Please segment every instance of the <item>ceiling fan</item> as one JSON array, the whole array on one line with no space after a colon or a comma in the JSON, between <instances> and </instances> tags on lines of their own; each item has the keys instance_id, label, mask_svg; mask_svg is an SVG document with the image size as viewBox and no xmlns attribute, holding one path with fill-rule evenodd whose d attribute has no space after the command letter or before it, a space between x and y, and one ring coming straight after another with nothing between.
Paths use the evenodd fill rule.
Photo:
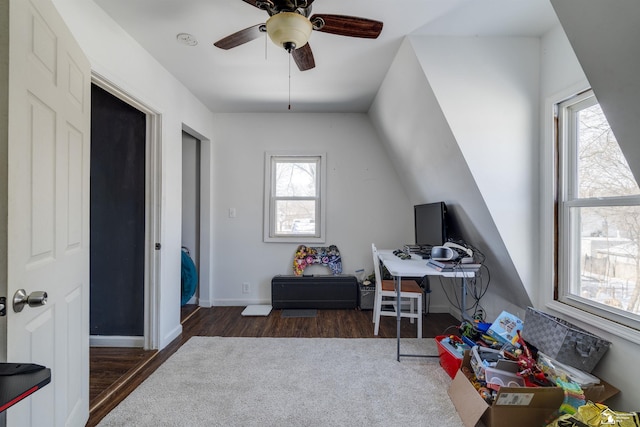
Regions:
<instances>
[{"instance_id":1,"label":"ceiling fan","mask_svg":"<svg viewBox=\"0 0 640 427\"><path fill-rule=\"evenodd\" d=\"M260 37L262 33L267 33L273 42L282 47L293 56L295 63L302 72L315 67L315 62L311 48L308 42L312 30L344 36L363 38L378 38L383 26L382 22L359 17L330 14L311 14L313 0L242 0L245 2L268 13L269 17L266 22L249 27L232 34L214 43L216 47L227 50L246 43Z\"/></svg>"}]
</instances>

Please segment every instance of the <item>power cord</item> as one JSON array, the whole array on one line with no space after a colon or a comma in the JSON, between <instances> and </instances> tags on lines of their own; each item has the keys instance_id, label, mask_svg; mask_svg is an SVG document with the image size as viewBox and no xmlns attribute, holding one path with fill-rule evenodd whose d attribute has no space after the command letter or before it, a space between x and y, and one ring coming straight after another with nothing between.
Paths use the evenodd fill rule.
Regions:
<instances>
[{"instance_id":1,"label":"power cord","mask_svg":"<svg viewBox=\"0 0 640 427\"><path fill-rule=\"evenodd\" d=\"M447 299L451 305L462 313L472 310L474 319L479 315L483 320L485 314L484 310L480 305L480 301L488 291L491 280L490 270L484 263L486 258L484 254L476 248L462 241L454 241L453 243L459 244L472 250L474 255L474 261L482 266L476 273L474 277L467 278L463 276L461 277L449 278L439 277L440 284ZM445 286L444 280L459 280L463 280L464 290L473 302L470 306L467 302L467 307L462 307L461 297L460 293L463 290L458 290L458 286ZM457 263L454 269L458 268L463 269L465 264Z\"/></svg>"}]
</instances>

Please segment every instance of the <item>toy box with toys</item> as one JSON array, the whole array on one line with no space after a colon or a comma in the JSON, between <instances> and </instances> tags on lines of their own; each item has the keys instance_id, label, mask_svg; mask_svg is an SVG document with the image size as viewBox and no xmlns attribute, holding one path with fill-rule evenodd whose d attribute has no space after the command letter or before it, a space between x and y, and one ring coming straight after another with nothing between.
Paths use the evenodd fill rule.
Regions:
<instances>
[{"instance_id":1,"label":"toy box with toys","mask_svg":"<svg viewBox=\"0 0 640 427\"><path fill-rule=\"evenodd\" d=\"M619 392L616 388L592 375L581 376L581 381L574 380L576 374L547 356L530 347L521 335L522 323L503 313L502 317L514 321L517 326L510 331L507 336L499 337L494 333L488 335L486 325L478 327L477 322L462 325L460 330L465 342L471 345L471 349L465 352L460 365L448 389L448 393L465 426L472 427L483 424L487 427L537 427L547 425L565 413L573 413L587 402L603 402ZM499 329L505 329L503 323Z\"/></svg>"},{"instance_id":2,"label":"toy box with toys","mask_svg":"<svg viewBox=\"0 0 640 427\"><path fill-rule=\"evenodd\" d=\"M440 364L450 377L453 379L461 366L465 351L470 349L469 345L465 344L460 337L452 335L447 336L441 335L436 337Z\"/></svg>"},{"instance_id":3,"label":"toy box with toys","mask_svg":"<svg viewBox=\"0 0 640 427\"><path fill-rule=\"evenodd\" d=\"M470 352L466 351L461 368L456 374L448 389L448 393L465 427L474 427L481 421L488 427L539 427L551 422L561 414L559 411L565 400L565 390L558 386L550 387L528 386L524 387L500 386L497 391L482 385L475 377L470 362ZM618 393L618 389L603 381L599 383L582 389L585 400L595 402L603 402Z\"/></svg>"}]
</instances>

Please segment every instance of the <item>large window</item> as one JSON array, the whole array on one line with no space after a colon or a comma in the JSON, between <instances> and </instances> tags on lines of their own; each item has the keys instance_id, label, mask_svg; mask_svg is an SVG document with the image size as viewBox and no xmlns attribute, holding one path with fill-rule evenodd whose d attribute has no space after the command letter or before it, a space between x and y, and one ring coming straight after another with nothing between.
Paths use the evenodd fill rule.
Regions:
<instances>
[{"instance_id":1,"label":"large window","mask_svg":"<svg viewBox=\"0 0 640 427\"><path fill-rule=\"evenodd\" d=\"M592 91L588 91L557 105L559 158L558 165L558 282L556 298L577 308L636 329L640 329L640 188Z\"/></svg>"},{"instance_id":2,"label":"large window","mask_svg":"<svg viewBox=\"0 0 640 427\"><path fill-rule=\"evenodd\" d=\"M324 154L308 155L283 155L271 153L267 153L265 159L265 209L264 240L272 242L308 242L319 243L324 242L324 205L323 201L324 183Z\"/></svg>"}]
</instances>

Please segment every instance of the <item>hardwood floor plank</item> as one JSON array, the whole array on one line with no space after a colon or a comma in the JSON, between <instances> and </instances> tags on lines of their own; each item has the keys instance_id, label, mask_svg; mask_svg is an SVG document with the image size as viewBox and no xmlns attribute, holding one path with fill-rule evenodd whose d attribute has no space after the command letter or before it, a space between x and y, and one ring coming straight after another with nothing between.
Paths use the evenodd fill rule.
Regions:
<instances>
[{"instance_id":1,"label":"hardwood floor plank","mask_svg":"<svg viewBox=\"0 0 640 427\"><path fill-rule=\"evenodd\" d=\"M98 396L124 376L134 367L148 359L156 351L147 351L137 348L92 347L90 350L90 402L96 401Z\"/></svg>"},{"instance_id":2,"label":"hardwood floor plank","mask_svg":"<svg viewBox=\"0 0 640 427\"><path fill-rule=\"evenodd\" d=\"M189 306L183 308L181 316L183 329L182 334L164 349L160 351L147 351L140 349L118 348L91 348L90 389L90 418L86 426L93 427L120 402L157 369L165 361L193 336L252 337L361 338L375 338L371 310L318 310L317 316L312 318L282 318L282 310L274 310L267 316L242 316L243 307L224 307L204 308ZM450 314L430 313L422 317L424 338L432 338L438 335L455 333L459 322ZM382 316L378 338L396 338L396 318ZM401 321L401 337L416 337L417 324L410 324L407 318Z\"/></svg>"}]
</instances>

